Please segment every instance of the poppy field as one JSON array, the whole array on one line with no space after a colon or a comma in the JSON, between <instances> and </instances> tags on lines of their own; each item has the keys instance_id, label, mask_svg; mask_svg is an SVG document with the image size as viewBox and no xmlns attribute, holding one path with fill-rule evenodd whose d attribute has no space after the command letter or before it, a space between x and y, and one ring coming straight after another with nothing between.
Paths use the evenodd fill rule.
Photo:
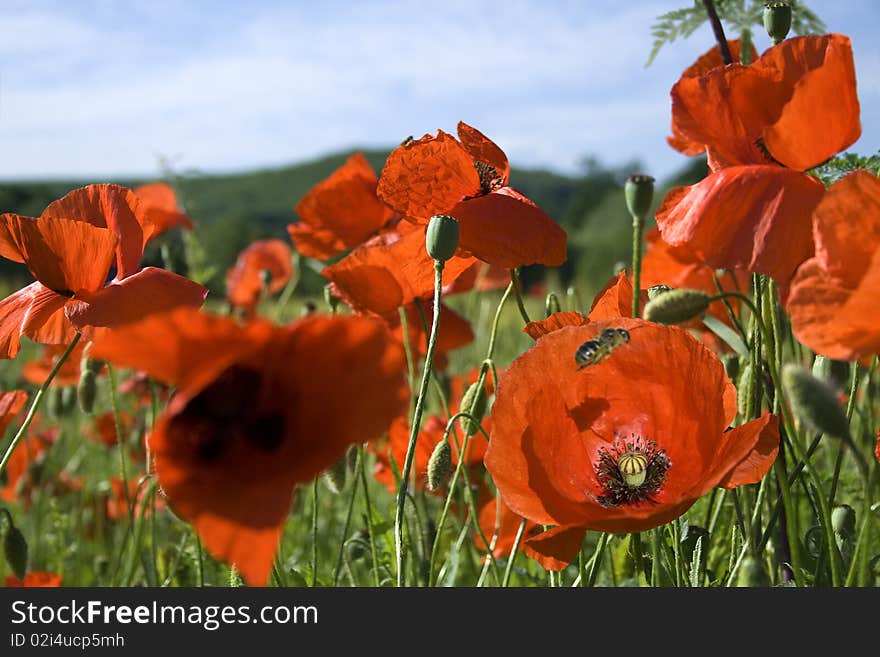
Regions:
<instances>
[{"instance_id":1,"label":"poppy field","mask_svg":"<svg viewBox=\"0 0 880 657\"><path fill-rule=\"evenodd\" d=\"M694 184L665 187L644 170L620 178L628 257L592 290L578 284L566 227L519 188L503 145L467 122L402 140L378 168L358 151L292 203L283 234L251 240L210 290L198 210L190 210L177 177L131 185L96 182L65 192L32 216L0 206L0 255L23 275L4 280L0 320L0 586L544 587L871 587L880 580L880 159L846 152L860 137L863 123L852 41L841 33L813 33L814 16L799 3L771 2L755 11L773 44L760 53L749 29L728 40L717 12L746 4L696 2L703 37L710 38L671 89L669 147L707 165Z\"/></svg>"}]
</instances>

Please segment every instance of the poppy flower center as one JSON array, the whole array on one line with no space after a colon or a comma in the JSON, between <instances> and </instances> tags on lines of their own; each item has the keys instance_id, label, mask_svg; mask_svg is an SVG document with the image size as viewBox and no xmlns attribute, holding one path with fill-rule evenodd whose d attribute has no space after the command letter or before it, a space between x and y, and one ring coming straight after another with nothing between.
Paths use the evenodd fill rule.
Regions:
<instances>
[{"instance_id":1,"label":"poppy flower center","mask_svg":"<svg viewBox=\"0 0 880 657\"><path fill-rule=\"evenodd\" d=\"M261 451L273 452L282 444L284 432L284 415L279 411L266 411L259 408L259 395L262 384L260 371L241 365L233 365L226 370L211 384L192 399L181 413L172 420L171 429L175 438L187 446L196 459L207 464L217 461L236 441L242 441Z\"/></svg>"},{"instance_id":2,"label":"poppy flower center","mask_svg":"<svg viewBox=\"0 0 880 657\"><path fill-rule=\"evenodd\" d=\"M632 434L630 440L617 439L610 448L600 447L598 459L594 467L600 484L605 493L597 499L603 505L609 507L638 504L647 501L654 502L653 498L662 486L671 463L664 450L654 442Z\"/></svg>"},{"instance_id":3,"label":"poppy flower center","mask_svg":"<svg viewBox=\"0 0 880 657\"><path fill-rule=\"evenodd\" d=\"M477 160L474 164L480 180L481 194L488 194L497 188L503 186L504 182L494 166Z\"/></svg>"}]
</instances>

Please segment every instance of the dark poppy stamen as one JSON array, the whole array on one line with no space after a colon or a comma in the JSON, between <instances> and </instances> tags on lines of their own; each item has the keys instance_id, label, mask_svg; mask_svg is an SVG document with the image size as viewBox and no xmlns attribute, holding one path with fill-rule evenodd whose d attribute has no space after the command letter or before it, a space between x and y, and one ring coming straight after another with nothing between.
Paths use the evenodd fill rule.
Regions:
<instances>
[{"instance_id":1,"label":"dark poppy stamen","mask_svg":"<svg viewBox=\"0 0 880 657\"><path fill-rule=\"evenodd\" d=\"M504 181L494 166L484 162L476 161L474 165L478 173L480 179L481 191L483 194L487 194L499 187L503 186Z\"/></svg>"},{"instance_id":2,"label":"dark poppy stamen","mask_svg":"<svg viewBox=\"0 0 880 657\"><path fill-rule=\"evenodd\" d=\"M623 505L636 505L646 501L654 503L654 497L661 487L671 464L664 450L654 442L632 434L629 440L619 439L609 448L601 447L595 467L599 482L604 487L604 494L597 500L606 507L615 507Z\"/></svg>"}]
</instances>

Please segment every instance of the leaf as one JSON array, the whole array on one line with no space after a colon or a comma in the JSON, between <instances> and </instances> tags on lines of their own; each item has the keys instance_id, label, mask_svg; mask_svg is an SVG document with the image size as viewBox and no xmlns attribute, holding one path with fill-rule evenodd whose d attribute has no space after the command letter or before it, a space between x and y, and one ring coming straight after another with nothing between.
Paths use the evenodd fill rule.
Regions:
<instances>
[{"instance_id":1,"label":"leaf","mask_svg":"<svg viewBox=\"0 0 880 657\"><path fill-rule=\"evenodd\" d=\"M703 536L700 536L697 540L693 553L690 570L690 581L691 587L699 587L700 585L702 567L702 558Z\"/></svg>"},{"instance_id":2,"label":"leaf","mask_svg":"<svg viewBox=\"0 0 880 657\"><path fill-rule=\"evenodd\" d=\"M708 329L722 340L741 356L748 357L748 348L736 331L720 320L711 315L706 315L703 319L703 323Z\"/></svg>"}]
</instances>

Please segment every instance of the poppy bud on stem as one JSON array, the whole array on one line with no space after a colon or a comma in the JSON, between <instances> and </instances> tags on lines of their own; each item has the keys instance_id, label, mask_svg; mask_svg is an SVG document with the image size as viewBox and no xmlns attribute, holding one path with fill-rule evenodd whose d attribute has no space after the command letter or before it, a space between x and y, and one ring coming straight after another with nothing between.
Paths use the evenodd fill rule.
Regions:
<instances>
[{"instance_id":1,"label":"poppy bud on stem","mask_svg":"<svg viewBox=\"0 0 880 657\"><path fill-rule=\"evenodd\" d=\"M459 226L457 220L447 215L433 215L430 220L426 232L426 249L429 255L434 261L434 298L432 324L428 342L422 378L410 426L410 435L398 489L394 528L397 576L397 586L402 587L405 582L405 556L403 540L403 522L407 488L410 477L427 389L431 374L440 321L442 289L442 275L445 261L453 257L459 242Z\"/></svg>"},{"instance_id":2,"label":"poppy bud on stem","mask_svg":"<svg viewBox=\"0 0 880 657\"><path fill-rule=\"evenodd\" d=\"M775 45L777 45L785 39L791 29L792 15L792 9L789 2L781 1L776 2L769 2L764 5L763 17L763 21L765 29Z\"/></svg>"},{"instance_id":3,"label":"poppy bud on stem","mask_svg":"<svg viewBox=\"0 0 880 657\"><path fill-rule=\"evenodd\" d=\"M2 509L3 515L7 521L7 528L4 537L3 545L5 558L10 567L17 578L23 580L26 574L28 557L28 546L23 534L15 525L11 515L8 510Z\"/></svg>"},{"instance_id":4,"label":"poppy bud on stem","mask_svg":"<svg viewBox=\"0 0 880 657\"><path fill-rule=\"evenodd\" d=\"M442 439L435 447L428 462L427 473L427 482L428 490L435 491L445 485L449 478L451 472L452 460L452 451L448 440Z\"/></svg>"},{"instance_id":5,"label":"poppy bud on stem","mask_svg":"<svg viewBox=\"0 0 880 657\"><path fill-rule=\"evenodd\" d=\"M640 287L640 274L642 253L642 237L644 222L650 211L653 200L654 184L654 178L646 175L633 175L627 178L624 191L627 208L632 218L633 234L633 250L632 257L633 279L633 299L632 316L635 318L639 317Z\"/></svg>"},{"instance_id":6,"label":"poppy bud on stem","mask_svg":"<svg viewBox=\"0 0 880 657\"><path fill-rule=\"evenodd\" d=\"M703 290L680 288L665 292L656 296L646 305L644 315L645 319L652 322L663 324L677 324L682 323L701 315L708 309L712 297Z\"/></svg>"}]
</instances>

